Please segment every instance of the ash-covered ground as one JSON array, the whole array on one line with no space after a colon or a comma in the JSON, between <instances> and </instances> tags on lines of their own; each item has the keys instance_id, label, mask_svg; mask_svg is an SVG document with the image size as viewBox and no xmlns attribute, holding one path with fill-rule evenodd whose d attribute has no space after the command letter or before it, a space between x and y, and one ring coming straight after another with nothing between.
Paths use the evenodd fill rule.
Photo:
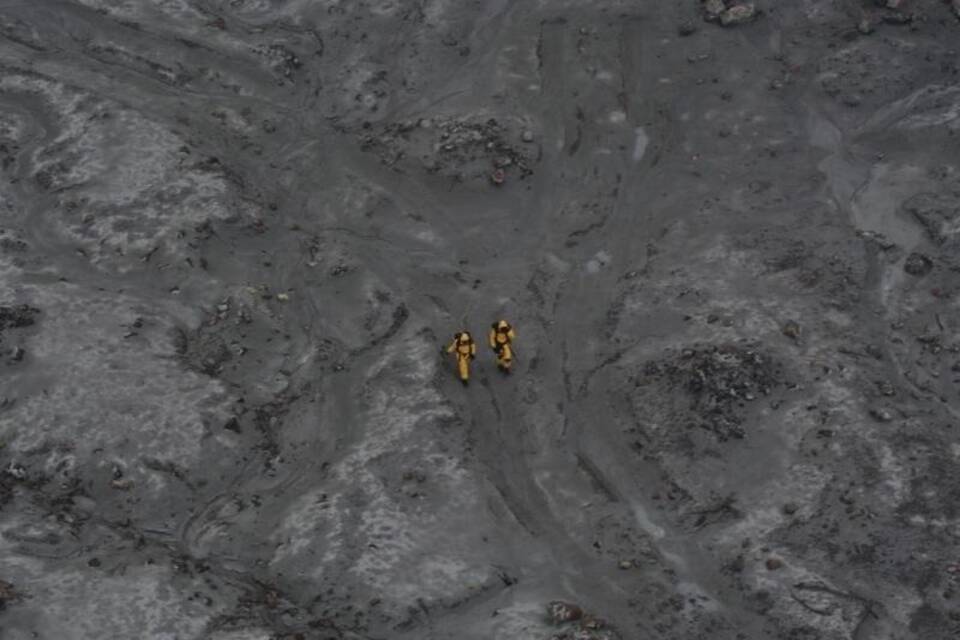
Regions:
<instances>
[{"instance_id":1,"label":"ash-covered ground","mask_svg":"<svg viewBox=\"0 0 960 640\"><path fill-rule=\"evenodd\" d=\"M397 640L951 640L960 628L960 1L926 0L244 0L4 0L0 13L0 638L24 639ZM479 338L501 316L518 328L516 371L501 377L484 349L466 389L441 349L464 322Z\"/></svg>"}]
</instances>

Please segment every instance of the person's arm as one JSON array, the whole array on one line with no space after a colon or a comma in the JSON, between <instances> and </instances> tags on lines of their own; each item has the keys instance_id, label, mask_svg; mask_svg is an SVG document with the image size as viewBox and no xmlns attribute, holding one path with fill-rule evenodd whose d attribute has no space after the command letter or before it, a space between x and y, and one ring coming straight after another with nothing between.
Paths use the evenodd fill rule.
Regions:
<instances>
[{"instance_id":1,"label":"person's arm","mask_svg":"<svg viewBox=\"0 0 960 640\"><path fill-rule=\"evenodd\" d=\"M476 353L476 344L472 342L471 343L470 350L471 358L475 357Z\"/></svg>"},{"instance_id":2,"label":"person's arm","mask_svg":"<svg viewBox=\"0 0 960 640\"><path fill-rule=\"evenodd\" d=\"M488 343L491 348L496 348L496 334L495 330L491 330L488 334Z\"/></svg>"},{"instance_id":3,"label":"person's arm","mask_svg":"<svg viewBox=\"0 0 960 640\"><path fill-rule=\"evenodd\" d=\"M515 331L511 326L511 328L508 332L508 336L511 341L515 339L516 336Z\"/></svg>"},{"instance_id":4,"label":"person's arm","mask_svg":"<svg viewBox=\"0 0 960 640\"><path fill-rule=\"evenodd\" d=\"M447 353L453 353L456 348L457 344L457 340L455 338L454 341L450 344L446 350Z\"/></svg>"}]
</instances>

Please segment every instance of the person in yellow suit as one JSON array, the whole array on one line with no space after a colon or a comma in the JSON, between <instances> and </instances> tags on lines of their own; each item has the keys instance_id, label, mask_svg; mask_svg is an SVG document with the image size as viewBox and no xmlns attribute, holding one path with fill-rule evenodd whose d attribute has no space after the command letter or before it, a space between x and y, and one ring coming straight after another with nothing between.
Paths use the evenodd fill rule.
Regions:
<instances>
[{"instance_id":1,"label":"person in yellow suit","mask_svg":"<svg viewBox=\"0 0 960 640\"><path fill-rule=\"evenodd\" d=\"M515 332L512 326L506 320L500 320L499 322L492 324L491 329L488 335L488 341L490 346L497 355L497 364L501 371L505 373L510 373L513 359L512 342L515 338Z\"/></svg>"},{"instance_id":2,"label":"person in yellow suit","mask_svg":"<svg viewBox=\"0 0 960 640\"><path fill-rule=\"evenodd\" d=\"M464 386L468 384L470 372L469 371L469 364L476 356L476 345L468 331L462 331L454 335L453 342L447 347L447 353L455 353L457 361L459 376L461 381Z\"/></svg>"}]
</instances>

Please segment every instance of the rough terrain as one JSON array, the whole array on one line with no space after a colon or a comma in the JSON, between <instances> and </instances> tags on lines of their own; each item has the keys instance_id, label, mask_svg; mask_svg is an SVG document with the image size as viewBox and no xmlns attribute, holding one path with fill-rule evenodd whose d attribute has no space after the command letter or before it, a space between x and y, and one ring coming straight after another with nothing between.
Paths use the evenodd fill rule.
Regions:
<instances>
[{"instance_id":1,"label":"rough terrain","mask_svg":"<svg viewBox=\"0 0 960 640\"><path fill-rule=\"evenodd\" d=\"M447 640L950 640L960 635L960 2L936 0L34 0L0 5L0 639ZM462 389L442 348L464 323L479 337L501 315L518 327L516 371L504 378L482 351L471 386Z\"/></svg>"}]
</instances>

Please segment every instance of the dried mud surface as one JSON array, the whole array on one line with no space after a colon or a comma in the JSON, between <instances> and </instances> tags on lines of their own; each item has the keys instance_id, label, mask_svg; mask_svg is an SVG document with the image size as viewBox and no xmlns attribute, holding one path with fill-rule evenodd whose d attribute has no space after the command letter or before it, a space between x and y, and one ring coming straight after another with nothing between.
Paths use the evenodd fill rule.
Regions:
<instances>
[{"instance_id":1,"label":"dried mud surface","mask_svg":"<svg viewBox=\"0 0 960 640\"><path fill-rule=\"evenodd\" d=\"M947 640L960 637L960 335L960 3L931 0L757 2L620 0L36 0L0 3L0 635L4 640L137 638L226 640L459 639ZM503 315L518 329L516 371L504 378L484 351L465 390L441 348L464 321L477 334Z\"/></svg>"}]
</instances>

